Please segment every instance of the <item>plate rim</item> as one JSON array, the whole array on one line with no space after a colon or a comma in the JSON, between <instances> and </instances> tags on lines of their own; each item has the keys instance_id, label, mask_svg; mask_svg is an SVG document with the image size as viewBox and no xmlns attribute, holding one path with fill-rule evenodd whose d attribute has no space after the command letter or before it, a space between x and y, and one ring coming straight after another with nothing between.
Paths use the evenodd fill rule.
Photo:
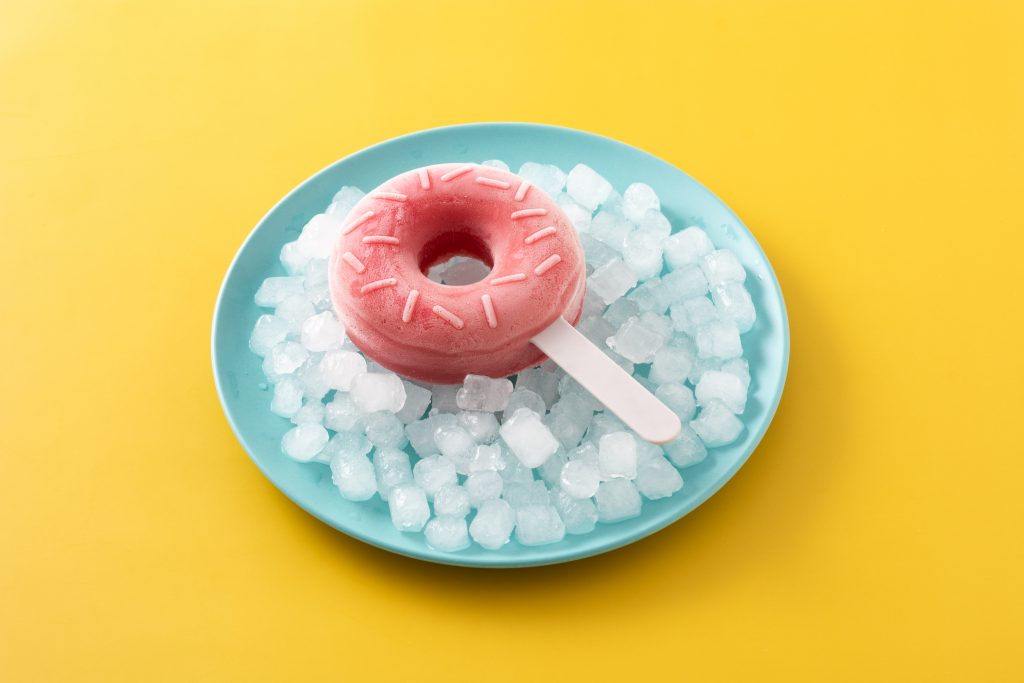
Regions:
<instances>
[{"instance_id":1,"label":"plate rim","mask_svg":"<svg viewBox=\"0 0 1024 683\"><path fill-rule=\"evenodd\" d=\"M259 219L235 252L218 289L212 317L211 342L211 367L219 403L232 431L248 457L275 488L304 511L328 526L369 545L403 556L439 564L486 569L517 568L558 564L600 555L639 541L682 519L722 489L735 475L757 449L774 420L787 382L790 358L790 329L788 313L781 284L770 261L753 233L728 205L703 184L673 164L642 149L608 136L564 126L529 122L475 122L441 126L413 131L378 142L341 157L308 176L281 198ZM397 546L363 532L356 525L343 525L322 515L286 482L279 481L265 468L242 432L231 410L222 375L225 371L218 360L219 321L223 312L227 287L247 247L262 227L281 205L335 167L381 147L422 136L467 129L500 129L510 127L540 129L596 139L603 144L620 146L668 166L694 183L724 210L742 230L746 231L758 253L773 289L777 292L782 324L780 331L783 354L780 367L781 376L778 387L765 411L765 418L752 439L749 449L687 505L670 515L632 532L606 540L595 547L575 548L558 551L558 544L552 544L550 554L543 558L517 562L514 556L502 554L500 550L487 555L487 561L474 561L454 553L435 551L425 544L419 550Z\"/></svg>"}]
</instances>

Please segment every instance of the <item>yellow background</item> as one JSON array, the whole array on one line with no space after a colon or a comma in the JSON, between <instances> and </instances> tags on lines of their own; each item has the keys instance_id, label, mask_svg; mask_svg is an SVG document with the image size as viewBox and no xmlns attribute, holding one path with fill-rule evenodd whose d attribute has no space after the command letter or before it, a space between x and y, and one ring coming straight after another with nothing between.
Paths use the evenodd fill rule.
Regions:
<instances>
[{"instance_id":1,"label":"yellow background","mask_svg":"<svg viewBox=\"0 0 1024 683\"><path fill-rule=\"evenodd\" d=\"M624 680L642 676L695 680L1020 680L1024 598L1021 304L1024 6L1014 2L663 2L359 2L7 2L0 17L0 680L357 680ZM298 182L335 159L382 139L436 125L486 120L540 121L608 134L659 155L695 176L730 204L753 230L773 262L787 297L793 336L790 378L776 421L753 458L724 490L686 519L643 543L592 560L529 571L485 572L426 565L371 549L314 521L279 494L244 456L221 413L210 376L208 338L215 294L235 249L265 211Z\"/></svg>"}]
</instances>

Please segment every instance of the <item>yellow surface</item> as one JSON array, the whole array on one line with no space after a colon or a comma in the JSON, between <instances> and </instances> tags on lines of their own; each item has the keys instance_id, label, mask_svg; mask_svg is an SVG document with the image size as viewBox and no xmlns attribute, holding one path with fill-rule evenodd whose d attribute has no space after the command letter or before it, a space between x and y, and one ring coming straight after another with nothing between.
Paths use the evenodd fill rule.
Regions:
<instances>
[{"instance_id":1,"label":"yellow surface","mask_svg":"<svg viewBox=\"0 0 1024 683\"><path fill-rule=\"evenodd\" d=\"M0 14L0 681L391 680L422 675L440 680L632 680L633 675L678 680L1022 680L1022 558L1021 332L1022 169L1024 165L1024 5L1012 2L666 2L658 12L641 3L325 2L317 6L278 2L10 2ZM787 297L793 334L790 380L774 426L746 468L708 504L658 536L601 558L532 571L486 572L429 566L364 547L307 517L265 481L237 445L218 406L209 369L208 334L217 286L237 246L265 211L299 181L335 159L382 139L436 125L483 120L522 120L563 124L616 137L662 156L706 183L743 217L772 259Z\"/></svg>"}]
</instances>

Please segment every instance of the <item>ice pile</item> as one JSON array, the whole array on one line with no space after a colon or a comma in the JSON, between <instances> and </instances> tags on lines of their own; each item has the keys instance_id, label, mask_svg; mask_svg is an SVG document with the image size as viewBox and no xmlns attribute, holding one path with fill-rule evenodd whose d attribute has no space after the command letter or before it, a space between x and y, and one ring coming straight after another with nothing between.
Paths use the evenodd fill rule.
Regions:
<instances>
[{"instance_id":1,"label":"ice pile","mask_svg":"<svg viewBox=\"0 0 1024 683\"><path fill-rule=\"evenodd\" d=\"M567 173L552 165L527 162L518 173L554 197L580 233L588 263L588 291L578 329L680 416L684 431L673 443L658 446L642 441L571 378L550 362L505 379L470 375L458 386L425 386L403 379L368 360L347 338L331 307L327 283L327 260L344 218L364 193L353 187L342 187L324 213L313 218L279 256L286 274L265 279L255 294L256 303L269 311L256 320L249 346L263 361L263 370L272 389L268 401L271 412L294 423L280 442L285 455L314 467L329 466L333 482L346 500L386 503L393 525L402 532L422 532L429 547L453 553L475 544L494 551L513 540L524 545L547 544L640 514L643 501L669 497L685 486L679 470L703 462L711 449L739 439L751 380L740 337L754 326L757 314L744 284L747 273L732 251L717 248L701 227L691 226L674 233L654 190L643 182L630 185L621 195L594 170L580 163ZM446 284L467 284L485 277L488 267L469 259L452 259L427 275ZM508 168L496 159L484 164Z\"/></svg>"}]
</instances>

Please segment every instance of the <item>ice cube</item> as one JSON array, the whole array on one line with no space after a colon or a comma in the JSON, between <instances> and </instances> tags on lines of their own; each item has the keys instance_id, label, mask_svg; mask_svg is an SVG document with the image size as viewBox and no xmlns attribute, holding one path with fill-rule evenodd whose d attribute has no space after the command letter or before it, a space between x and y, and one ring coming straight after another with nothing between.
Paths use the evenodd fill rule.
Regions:
<instances>
[{"instance_id":1,"label":"ice cube","mask_svg":"<svg viewBox=\"0 0 1024 683\"><path fill-rule=\"evenodd\" d=\"M644 183L638 182L628 186L623 194L623 213L631 222L640 223L649 210L660 211L660 202L656 193L650 186Z\"/></svg>"},{"instance_id":2,"label":"ice cube","mask_svg":"<svg viewBox=\"0 0 1024 683\"><path fill-rule=\"evenodd\" d=\"M343 391L350 391L354 378L367 372L367 365L364 357L357 352L345 350L334 350L326 353L320 363L320 368L325 382L330 388Z\"/></svg>"},{"instance_id":3,"label":"ice cube","mask_svg":"<svg viewBox=\"0 0 1024 683\"><path fill-rule=\"evenodd\" d=\"M545 505L550 502L548 490L543 481L533 480L521 482L510 482L506 480L503 491L502 496L514 509L530 505Z\"/></svg>"},{"instance_id":4,"label":"ice cube","mask_svg":"<svg viewBox=\"0 0 1024 683\"><path fill-rule=\"evenodd\" d=\"M439 453L434 437L436 429L443 425L453 425L457 423L457 418L450 414L441 414L412 422L406 426L406 434L411 446L421 458Z\"/></svg>"},{"instance_id":5,"label":"ice cube","mask_svg":"<svg viewBox=\"0 0 1024 683\"><path fill-rule=\"evenodd\" d=\"M739 436L743 429L743 424L723 402L711 398L701 409L696 419L690 422L690 426L708 448L726 445L734 442Z\"/></svg>"},{"instance_id":6,"label":"ice cube","mask_svg":"<svg viewBox=\"0 0 1024 683\"><path fill-rule=\"evenodd\" d=\"M457 484L449 484L442 487L434 496L433 505L435 513L439 516L445 516L463 518L467 516L471 510L470 495L464 487Z\"/></svg>"},{"instance_id":7,"label":"ice cube","mask_svg":"<svg viewBox=\"0 0 1024 683\"><path fill-rule=\"evenodd\" d=\"M403 407L405 400L405 390L401 380L397 375L367 372L356 376L351 382L350 392L357 407L366 412L386 411L397 412Z\"/></svg>"},{"instance_id":8,"label":"ice cube","mask_svg":"<svg viewBox=\"0 0 1024 683\"><path fill-rule=\"evenodd\" d=\"M434 431L434 440L441 454L448 458L459 473L468 473L470 461L475 453L477 444L470 433L463 427L456 423L445 422L439 424Z\"/></svg>"},{"instance_id":9,"label":"ice cube","mask_svg":"<svg viewBox=\"0 0 1024 683\"><path fill-rule=\"evenodd\" d=\"M398 418L405 424L411 423L422 417L426 411L431 399L431 391L409 381L403 380L403 384L406 394L406 401L402 408L397 414Z\"/></svg>"},{"instance_id":10,"label":"ice cube","mask_svg":"<svg viewBox=\"0 0 1024 683\"><path fill-rule=\"evenodd\" d=\"M376 479L373 465L365 455L353 454L339 454L331 459L330 464L332 479L343 497L349 500L358 501L367 500L377 492Z\"/></svg>"},{"instance_id":11,"label":"ice cube","mask_svg":"<svg viewBox=\"0 0 1024 683\"><path fill-rule=\"evenodd\" d=\"M549 486L553 487L557 485L562 466L567 462L567 455L564 448L560 448L555 454L548 458L537 470L542 481Z\"/></svg>"},{"instance_id":12,"label":"ice cube","mask_svg":"<svg viewBox=\"0 0 1024 683\"><path fill-rule=\"evenodd\" d=\"M507 414L510 416L519 408L527 408L539 414L544 414L546 411L546 406L543 399L536 393L529 389L522 388L517 387L510 396L508 404L504 410L502 415Z\"/></svg>"},{"instance_id":13,"label":"ice cube","mask_svg":"<svg viewBox=\"0 0 1024 683\"><path fill-rule=\"evenodd\" d=\"M467 478L464 485L469 497L470 503L474 508L482 505L484 501L501 497L504 485L504 481L499 473L495 471L483 471L470 474Z\"/></svg>"},{"instance_id":14,"label":"ice cube","mask_svg":"<svg viewBox=\"0 0 1024 683\"><path fill-rule=\"evenodd\" d=\"M290 417L296 414L302 405L303 388L297 379L287 377L275 385L271 405L271 412L282 417Z\"/></svg>"},{"instance_id":15,"label":"ice cube","mask_svg":"<svg viewBox=\"0 0 1024 683\"><path fill-rule=\"evenodd\" d=\"M592 210L606 200L612 191L612 187L610 183L591 168L583 164L577 164L569 173L566 179L566 186L568 194L579 204Z\"/></svg>"},{"instance_id":16,"label":"ice cube","mask_svg":"<svg viewBox=\"0 0 1024 683\"><path fill-rule=\"evenodd\" d=\"M559 478L560 487L565 493L574 498L590 498L596 494L600 480L600 471L591 464L581 459L573 459L566 462L562 467Z\"/></svg>"},{"instance_id":17,"label":"ice cube","mask_svg":"<svg viewBox=\"0 0 1024 683\"><path fill-rule=\"evenodd\" d=\"M570 460L579 460L586 463L594 469L598 470L598 455L599 451L597 445L592 441L585 441L567 454Z\"/></svg>"},{"instance_id":18,"label":"ice cube","mask_svg":"<svg viewBox=\"0 0 1024 683\"><path fill-rule=\"evenodd\" d=\"M704 296L698 296L671 305L670 315L675 329L691 336L695 335L698 329L718 319L718 313L712 302Z\"/></svg>"},{"instance_id":19,"label":"ice cube","mask_svg":"<svg viewBox=\"0 0 1024 683\"><path fill-rule=\"evenodd\" d=\"M420 532L430 517L430 511L425 492L416 486L398 486L393 488L388 498L390 514L393 525L400 531L407 532Z\"/></svg>"},{"instance_id":20,"label":"ice cube","mask_svg":"<svg viewBox=\"0 0 1024 683\"><path fill-rule=\"evenodd\" d=\"M692 391L681 383L664 383L659 386L654 395L679 416L680 420L685 423L693 417L696 405L695 398Z\"/></svg>"},{"instance_id":21,"label":"ice cube","mask_svg":"<svg viewBox=\"0 0 1024 683\"><path fill-rule=\"evenodd\" d=\"M580 233L579 238L584 250L585 259L589 268L597 268L604 265L619 256L618 252L614 250L606 244L596 239L588 233Z\"/></svg>"},{"instance_id":22,"label":"ice cube","mask_svg":"<svg viewBox=\"0 0 1024 683\"><path fill-rule=\"evenodd\" d=\"M413 467L414 482L431 498L445 485L458 483L456 467L452 461L444 456L434 455L419 460Z\"/></svg>"},{"instance_id":23,"label":"ice cube","mask_svg":"<svg viewBox=\"0 0 1024 683\"><path fill-rule=\"evenodd\" d=\"M328 442L328 434L325 428L321 425L313 423L305 423L296 426L286 432L282 439L282 449L285 454L295 460L302 462L307 462L315 458Z\"/></svg>"},{"instance_id":24,"label":"ice cube","mask_svg":"<svg viewBox=\"0 0 1024 683\"><path fill-rule=\"evenodd\" d=\"M324 419L325 410L324 405L320 400L308 400L303 403L300 409L292 415L291 420L293 424L311 423L322 424Z\"/></svg>"},{"instance_id":25,"label":"ice cube","mask_svg":"<svg viewBox=\"0 0 1024 683\"><path fill-rule=\"evenodd\" d=\"M487 549L496 550L507 544L515 525L515 513L509 504L502 499L484 501L469 527L469 533L478 544Z\"/></svg>"},{"instance_id":26,"label":"ice cube","mask_svg":"<svg viewBox=\"0 0 1024 683\"><path fill-rule=\"evenodd\" d=\"M638 491L632 480L617 478L601 483L596 494L596 503L599 520L606 523L616 522L638 516L640 514L642 502Z\"/></svg>"},{"instance_id":27,"label":"ice cube","mask_svg":"<svg viewBox=\"0 0 1024 683\"><path fill-rule=\"evenodd\" d=\"M592 401L584 398L579 394L565 394L552 408L550 412L544 419L545 423L564 448L570 449L575 447L582 438L593 415L593 406Z\"/></svg>"},{"instance_id":28,"label":"ice cube","mask_svg":"<svg viewBox=\"0 0 1024 683\"><path fill-rule=\"evenodd\" d=\"M315 459L320 462L329 463L332 458L340 454L359 455L366 455L372 450L372 446L364 434L357 432L337 432L328 442Z\"/></svg>"},{"instance_id":29,"label":"ice cube","mask_svg":"<svg viewBox=\"0 0 1024 683\"><path fill-rule=\"evenodd\" d=\"M650 312L661 314L667 310L671 302L673 294L660 278L652 278L640 284L631 292L627 295L627 299L633 302L637 305L639 313Z\"/></svg>"},{"instance_id":30,"label":"ice cube","mask_svg":"<svg viewBox=\"0 0 1024 683\"><path fill-rule=\"evenodd\" d=\"M351 186L343 186L334 196L326 212L344 221L347 216L357 203L366 195L362 190Z\"/></svg>"},{"instance_id":31,"label":"ice cube","mask_svg":"<svg viewBox=\"0 0 1024 683\"><path fill-rule=\"evenodd\" d=\"M298 251L311 258L325 259L329 257L332 249L339 236L344 225L341 218L335 214L325 214L315 215L304 227L297 241Z\"/></svg>"},{"instance_id":32,"label":"ice cube","mask_svg":"<svg viewBox=\"0 0 1024 683\"><path fill-rule=\"evenodd\" d=\"M322 354L312 354L303 365L294 373L301 385L305 399L320 401L330 390L321 367Z\"/></svg>"},{"instance_id":33,"label":"ice cube","mask_svg":"<svg viewBox=\"0 0 1024 683\"><path fill-rule=\"evenodd\" d=\"M300 251L297 241L292 241L283 245L279 253L279 259L285 268L286 272L291 276L297 275L303 273L305 267L310 258Z\"/></svg>"},{"instance_id":34,"label":"ice cube","mask_svg":"<svg viewBox=\"0 0 1024 683\"><path fill-rule=\"evenodd\" d=\"M723 363L722 359L716 358L703 358L696 356L692 367L687 379L692 385L696 386L705 372L712 370L720 370Z\"/></svg>"},{"instance_id":35,"label":"ice cube","mask_svg":"<svg viewBox=\"0 0 1024 683\"><path fill-rule=\"evenodd\" d=\"M558 397L558 388L559 378L556 374L541 367L535 367L520 372L516 378L515 389L529 389L541 397L546 406L553 405ZM510 416L513 412L506 409L505 413ZM544 410L537 410L538 414L543 414Z\"/></svg>"},{"instance_id":36,"label":"ice cube","mask_svg":"<svg viewBox=\"0 0 1024 683\"><path fill-rule=\"evenodd\" d=\"M476 443L491 443L498 437L499 424L497 419L493 413L489 412L463 411L458 414L459 424L470 434Z\"/></svg>"},{"instance_id":37,"label":"ice cube","mask_svg":"<svg viewBox=\"0 0 1024 683\"><path fill-rule=\"evenodd\" d=\"M310 352L321 352L340 347L344 340L344 328L337 320L332 312L327 311L310 317L303 322L301 330L301 342Z\"/></svg>"},{"instance_id":38,"label":"ice cube","mask_svg":"<svg viewBox=\"0 0 1024 683\"><path fill-rule=\"evenodd\" d=\"M527 467L538 467L558 450L559 442L541 420L538 414L528 409L521 408L500 427L500 436L510 448L518 460Z\"/></svg>"},{"instance_id":39,"label":"ice cube","mask_svg":"<svg viewBox=\"0 0 1024 683\"><path fill-rule=\"evenodd\" d=\"M578 204L566 193L561 193L556 198L556 202L569 219L578 232L583 233L588 232L592 221L592 211L583 207Z\"/></svg>"},{"instance_id":40,"label":"ice cube","mask_svg":"<svg viewBox=\"0 0 1024 683\"><path fill-rule=\"evenodd\" d=\"M722 372L726 372L736 375L741 381L745 389L749 389L751 378L749 368L749 364L745 359L737 358L723 363L720 369Z\"/></svg>"},{"instance_id":41,"label":"ice cube","mask_svg":"<svg viewBox=\"0 0 1024 683\"><path fill-rule=\"evenodd\" d=\"M498 159L492 159L481 162L481 165L489 167L498 169L507 172L511 171L506 162Z\"/></svg>"},{"instance_id":42,"label":"ice cube","mask_svg":"<svg viewBox=\"0 0 1024 683\"><path fill-rule=\"evenodd\" d=\"M465 378L463 385L456 393L456 404L461 410L492 412L502 411L507 405L509 397L513 390L513 383L506 378L494 379L485 376L469 374Z\"/></svg>"},{"instance_id":43,"label":"ice cube","mask_svg":"<svg viewBox=\"0 0 1024 683\"><path fill-rule=\"evenodd\" d=\"M258 318L250 337L249 347L257 356L264 357L272 348L286 339L288 332L288 325L286 321L273 315L265 314Z\"/></svg>"},{"instance_id":44,"label":"ice cube","mask_svg":"<svg viewBox=\"0 0 1024 683\"><path fill-rule=\"evenodd\" d=\"M275 315L283 320L287 323L290 334L298 336L300 334L302 325L306 319L314 315L316 311L312 303L306 298L304 294L299 294L286 297L275 309Z\"/></svg>"},{"instance_id":45,"label":"ice cube","mask_svg":"<svg viewBox=\"0 0 1024 683\"><path fill-rule=\"evenodd\" d=\"M662 277L662 281L666 289L671 303L682 301L696 297L703 297L708 291L707 281L702 270L694 265L686 265L669 273Z\"/></svg>"},{"instance_id":46,"label":"ice cube","mask_svg":"<svg viewBox=\"0 0 1024 683\"><path fill-rule=\"evenodd\" d=\"M577 330L594 344L600 346L604 346L604 340L615 333L616 328L609 323L603 317L597 316L581 319L577 326Z\"/></svg>"},{"instance_id":47,"label":"ice cube","mask_svg":"<svg viewBox=\"0 0 1024 683\"><path fill-rule=\"evenodd\" d=\"M666 455L676 467L684 468L701 462L707 457L707 450L703 443L690 426L684 424L678 437L673 441L663 446Z\"/></svg>"},{"instance_id":48,"label":"ice cube","mask_svg":"<svg viewBox=\"0 0 1024 683\"><path fill-rule=\"evenodd\" d=\"M666 341L659 331L653 330L642 323L639 318L634 317L628 319L617 331L615 335L608 338L607 345L618 354L635 363L648 363Z\"/></svg>"},{"instance_id":49,"label":"ice cube","mask_svg":"<svg viewBox=\"0 0 1024 683\"><path fill-rule=\"evenodd\" d=\"M663 269L662 250L659 238L645 231L633 231L626 236L623 245L623 258L625 263L637 276L639 280L643 281L659 275Z\"/></svg>"},{"instance_id":50,"label":"ice cube","mask_svg":"<svg viewBox=\"0 0 1024 683\"><path fill-rule=\"evenodd\" d=\"M502 442L496 442L502 446L502 453L506 464L505 468L498 471L505 482L506 486L513 483L529 483L535 481L533 469L525 466L515 457L511 453Z\"/></svg>"},{"instance_id":51,"label":"ice cube","mask_svg":"<svg viewBox=\"0 0 1024 683\"><path fill-rule=\"evenodd\" d=\"M526 162L519 168L518 175L553 198L557 196L565 185L566 179L566 174L556 166L548 164L542 164L534 162Z\"/></svg>"},{"instance_id":52,"label":"ice cube","mask_svg":"<svg viewBox=\"0 0 1024 683\"><path fill-rule=\"evenodd\" d=\"M558 512L564 523L566 533L575 535L588 533L594 529L598 516L595 504L590 498L573 498L563 490L557 489L551 493L552 503Z\"/></svg>"},{"instance_id":53,"label":"ice cube","mask_svg":"<svg viewBox=\"0 0 1024 683\"><path fill-rule=\"evenodd\" d=\"M621 259L615 258L599 268L587 279L588 287L593 291L607 304L611 304L622 296L637 284L637 276Z\"/></svg>"},{"instance_id":54,"label":"ice cube","mask_svg":"<svg viewBox=\"0 0 1024 683\"><path fill-rule=\"evenodd\" d=\"M607 411L596 413L586 431L586 440L595 444L599 443L601 437L616 432L625 431L626 428L623 422L613 414Z\"/></svg>"},{"instance_id":55,"label":"ice cube","mask_svg":"<svg viewBox=\"0 0 1024 683\"><path fill-rule=\"evenodd\" d=\"M713 288L728 282L736 282L741 283L745 280L746 272L736 256L729 250L717 250L705 255L700 264L708 281L709 286Z\"/></svg>"},{"instance_id":56,"label":"ice cube","mask_svg":"<svg viewBox=\"0 0 1024 683\"><path fill-rule=\"evenodd\" d=\"M407 442L403 423L391 412L376 412L368 415L364 418L364 424L365 434L370 442L377 448L403 448Z\"/></svg>"},{"instance_id":57,"label":"ice cube","mask_svg":"<svg viewBox=\"0 0 1024 683\"><path fill-rule=\"evenodd\" d=\"M300 296L304 293L303 278L295 276L287 276L283 277L269 277L262 282L255 295L255 302L257 306L268 308L275 308L288 298L296 295Z\"/></svg>"},{"instance_id":58,"label":"ice cube","mask_svg":"<svg viewBox=\"0 0 1024 683\"><path fill-rule=\"evenodd\" d=\"M453 552L467 548L470 543L465 518L456 516L439 516L430 520L426 525L424 532L426 543L432 548L446 552Z\"/></svg>"},{"instance_id":59,"label":"ice cube","mask_svg":"<svg viewBox=\"0 0 1024 683\"><path fill-rule=\"evenodd\" d=\"M651 500L663 498L670 496L683 487L683 480L677 469L662 456L657 456L647 460L638 467L637 476L635 482L640 493L645 497Z\"/></svg>"},{"instance_id":60,"label":"ice cube","mask_svg":"<svg viewBox=\"0 0 1024 683\"><path fill-rule=\"evenodd\" d=\"M614 251L620 253L624 250L625 242L633 227L624 217L619 214L602 210L593 217L588 234Z\"/></svg>"},{"instance_id":61,"label":"ice cube","mask_svg":"<svg viewBox=\"0 0 1024 683\"><path fill-rule=\"evenodd\" d=\"M741 334L750 330L753 326L756 319L756 313L750 295L741 283L735 282L728 282L714 288L712 292L712 298L720 319L733 321L737 326Z\"/></svg>"},{"instance_id":62,"label":"ice cube","mask_svg":"<svg viewBox=\"0 0 1024 683\"><path fill-rule=\"evenodd\" d=\"M274 375L281 378L296 371L305 363L309 356L308 351L300 344L290 341L285 341L273 347L265 358L263 366L268 375Z\"/></svg>"},{"instance_id":63,"label":"ice cube","mask_svg":"<svg viewBox=\"0 0 1024 683\"><path fill-rule=\"evenodd\" d=\"M693 363L693 356L689 350L674 346L664 346L655 353L649 376L652 381L658 385L669 383L680 383L686 380Z\"/></svg>"},{"instance_id":64,"label":"ice cube","mask_svg":"<svg viewBox=\"0 0 1024 683\"><path fill-rule=\"evenodd\" d=\"M357 430L362 431L363 420L366 413L357 407L349 394L339 393L334 396L332 401L325 406L325 424L328 428L338 432Z\"/></svg>"},{"instance_id":65,"label":"ice cube","mask_svg":"<svg viewBox=\"0 0 1024 683\"><path fill-rule=\"evenodd\" d=\"M602 436L599 441L598 465L601 478L606 480L616 478L635 479L637 472L637 445L634 437L627 432L621 431Z\"/></svg>"},{"instance_id":66,"label":"ice cube","mask_svg":"<svg viewBox=\"0 0 1024 683\"><path fill-rule=\"evenodd\" d=\"M679 268L687 264L700 264L704 256L714 251L714 246L704 231L698 227L689 227L671 236L664 242L665 259L673 269Z\"/></svg>"},{"instance_id":67,"label":"ice cube","mask_svg":"<svg viewBox=\"0 0 1024 683\"><path fill-rule=\"evenodd\" d=\"M652 235L661 241L668 237L671 232L671 225L668 219L658 210L651 210L646 211L638 224L638 229Z\"/></svg>"},{"instance_id":68,"label":"ice cube","mask_svg":"<svg viewBox=\"0 0 1024 683\"><path fill-rule=\"evenodd\" d=\"M709 404L713 400L720 400L733 414L741 414L744 410L747 398L746 387L742 379L733 373L712 370L704 373L696 387L695 392L697 404L703 407Z\"/></svg>"},{"instance_id":69,"label":"ice cube","mask_svg":"<svg viewBox=\"0 0 1024 683\"><path fill-rule=\"evenodd\" d=\"M376 485L382 499L386 501L394 488L400 486L409 486L415 484L409 457L404 451L393 448L383 448L374 451L373 463L376 480Z\"/></svg>"},{"instance_id":70,"label":"ice cube","mask_svg":"<svg viewBox=\"0 0 1024 683\"><path fill-rule=\"evenodd\" d=\"M707 324L697 329L696 340L698 355L703 358L715 358L726 360L741 356L743 351L738 329L735 323L715 321Z\"/></svg>"},{"instance_id":71,"label":"ice cube","mask_svg":"<svg viewBox=\"0 0 1024 683\"><path fill-rule=\"evenodd\" d=\"M635 301L627 298L620 298L613 302L605 311L603 315L604 319L612 326L617 329L631 317L638 317L640 313L639 307Z\"/></svg>"},{"instance_id":72,"label":"ice cube","mask_svg":"<svg viewBox=\"0 0 1024 683\"><path fill-rule=\"evenodd\" d=\"M516 538L522 545L531 546L553 543L562 540L565 534L565 526L556 508L550 504L546 505L532 505L516 509Z\"/></svg>"},{"instance_id":73,"label":"ice cube","mask_svg":"<svg viewBox=\"0 0 1024 683\"><path fill-rule=\"evenodd\" d=\"M468 471L470 474L478 472L489 471L502 471L507 465L505 457L500 444L481 444L476 447L472 456L469 462Z\"/></svg>"},{"instance_id":74,"label":"ice cube","mask_svg":"<svg viewBox=\"0 0 1024 683\"><path fill-rule=\"evenodd\" d=\"M461 388L461 385L432 385L431 411L430 414L433 415L443 413L456 413L459 409L456 399L457 393Z\"/></svg>"}]
</instances>

